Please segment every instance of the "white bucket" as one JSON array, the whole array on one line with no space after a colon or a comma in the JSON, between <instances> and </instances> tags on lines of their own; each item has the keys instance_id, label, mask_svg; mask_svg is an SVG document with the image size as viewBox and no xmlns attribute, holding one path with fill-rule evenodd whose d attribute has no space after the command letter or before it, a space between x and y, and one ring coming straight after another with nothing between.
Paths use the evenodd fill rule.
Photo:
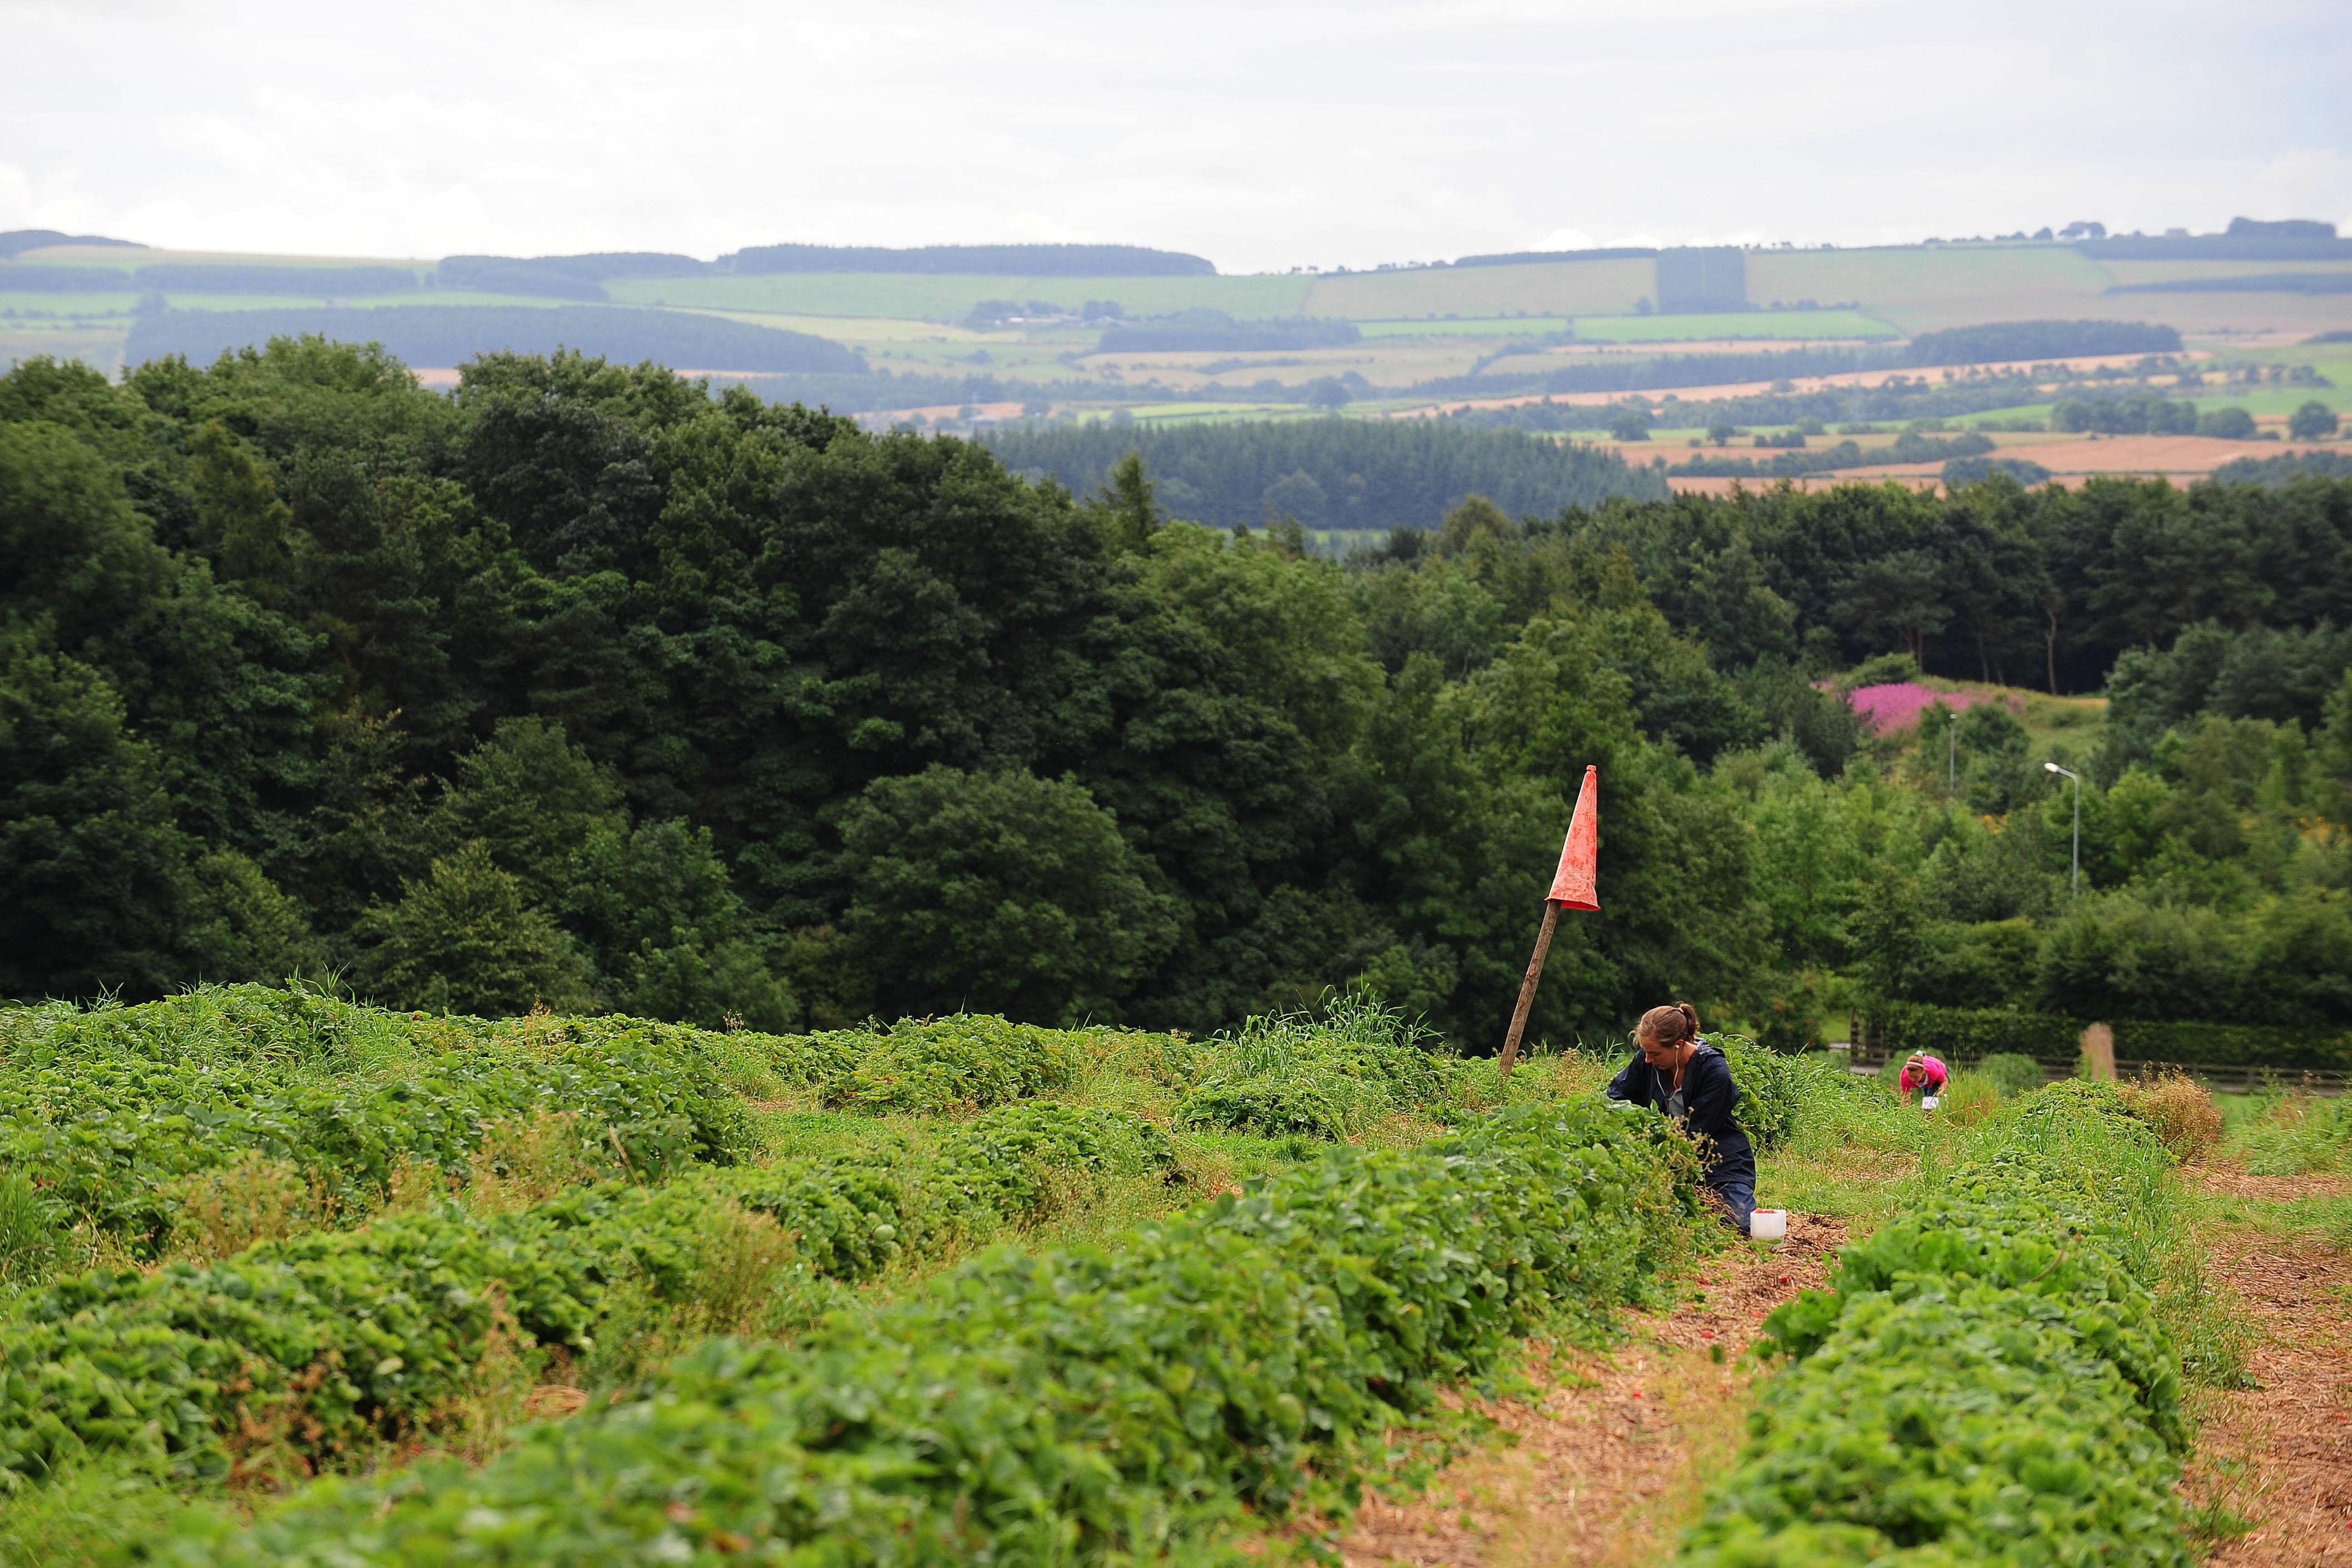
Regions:
<instances>
[{"instance_id":1,"label":"white bucket","mask_svg":"<svg viewBox=\"0 0 2352 1568\"><path fill-rule=\"evenodd\" d=\"M1933 1112L1938 1108L1941 1096L1934 1094L1923 1094L1921 1103L1922 1112Z\"/></svg>"},{"instance_id":2,"label":"white bucket","mask_svg":"<svg viewBox=\"0 0 2352 1568\"><path fill-rule=\"evenodd\" d=\"M1785 1239L1787 1232L1788 1213L1785 1209L1772 1208L1759 1208L1752 1212L1749 1223L1749 1234L1754 1239L1775 1240Z\"/></svg>"}]
</instances>

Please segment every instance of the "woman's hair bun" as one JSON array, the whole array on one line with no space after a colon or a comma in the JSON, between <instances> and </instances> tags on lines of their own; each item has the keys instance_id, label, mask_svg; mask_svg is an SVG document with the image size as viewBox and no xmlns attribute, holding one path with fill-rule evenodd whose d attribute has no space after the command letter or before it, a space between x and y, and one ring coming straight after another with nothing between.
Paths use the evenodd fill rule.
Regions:
<instances>
[{"instance_id":1,"label":"woman's hair bun","mask_svg":"<svg viewBox=\"0 0 2352 1568\"><path fill-rule=\"evenodd\" d=\"M1641 1017L1637 1032L1671 1045L1698 1037L1700 1022L1694 1008L1685 1001L1652 1008Z\"/></svg>"}]
</instances>

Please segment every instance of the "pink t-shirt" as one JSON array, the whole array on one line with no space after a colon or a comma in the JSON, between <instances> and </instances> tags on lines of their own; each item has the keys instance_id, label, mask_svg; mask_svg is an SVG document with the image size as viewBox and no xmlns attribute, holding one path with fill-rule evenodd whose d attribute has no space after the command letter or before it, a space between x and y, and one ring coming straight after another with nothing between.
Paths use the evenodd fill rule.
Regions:
<instances>
[{"instance_id":1,"label":"pink t-shirt","mask_svg":"<svg viewBox=\"0 0 2352 1568\"><path fill-rule=\"evenodd\" d=\"M1948 1081L1948 1071L1945 1063L1933 1055L1923 1055L1918 1071L1919 1075L1915 1078L1915 1070L1907 1061L1899 1077L1900 1090L1906 1098L1915 1089L1925 1088L1929 1093L1940 1093Z\"/></svg>"}]
</instances>

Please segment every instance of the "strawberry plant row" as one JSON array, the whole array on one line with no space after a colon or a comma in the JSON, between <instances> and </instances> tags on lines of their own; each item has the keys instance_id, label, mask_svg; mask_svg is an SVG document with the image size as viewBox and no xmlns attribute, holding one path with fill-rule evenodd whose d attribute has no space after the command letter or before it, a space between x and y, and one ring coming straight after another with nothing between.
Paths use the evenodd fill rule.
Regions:
<instances>
[{"instance_id":1,"label":"strawberry plant row","mask_svg":"<svg viewBox=\"0 0 2352 1568\"><path fill-rule=\"evenodd\" d=\"M299 988L208 988L139 1007L0 1009L0 1166L33 1174L44 1204L121 1239L142 1259L163 1255L171 1242L179 1179L255 1155L289 1164L308 1184L320 1208L361 1218L382 1206L396 1167L407 1161L463 1178L497 1125L554 1111L567 1116L583 1161L613 1176L654 1180L698 1163L731 1164L752 1145L746 1105L725 1086L723 1067L747 1063L817 1091L825 1105L868 1113L982 1109L1069 1089L1083 1071L1091 1037L970 1016L804 1037L731 1036L624 1018L487 1020L393 1014Z\"/></svg>"},{"instance_id":2,"label":"strawberry plant row","mask_svg":"<svg viewBox=\"0 0 2352 1568\"><path fill-rule=\"evenodd\" d=\"M1124 1113L1024 1104L982 1116L919 1148L886 1144L851 1156L694 1172L657 1187L610 1184L579 1189L516 1214L476 1218L453 1205L381 1218L359 1229L268 1242L213 1264L174 1263L148 1274L100 1271L58 1281L19 1298L0 1322L0 1488L41 1479L96 1456L110 1455L185 1485L222 1480L257 1441L308 1468L329 1468L429 1423L467 1388L498 1334L532 1353L558 1345L584 1350L620 1287L634 1284L660 1301L689 1305L715 1239L723 1246L730 1214L764 1216L796 1242L793 1266L810 1275L850 1281L869 1278L897 1257L1024 1221L1046 1208L1057 1172L1173 1172L1174 1152L1153 1126Z\"/></svg>"},{"instance_id":3,"label":"strawberry plant row","mask_svg":"<svg viewBox=\"0 0 2352 1568\"><path fill-rule=\"evenodd\" d=\"M1768 1319L1766 1347L1794 1361L1763 1389L1746 1449L1686 1543L1682 1562L1716 1568L1902 1563L2186 1564L2183 1518L2174 1490L2186 1442L2179 1359L2156 1315L2145 1220L2170 1163L2154 1132L2129 1117L2110 1086L2073 1082L2042 1090L1990 1128L1981 1147L1913 1208L1844 1251L1832 1290L1808 1291Z\"/></svg>"},{"instance_id":4,"label":"strawberry plant row","mask_svg":"<svg viewBox=\"0 0 2352 1568\"><path fill-rule=\"evenodd\" d=\"M982 1108L1070 1088L1106 1034L1018 1025L991 1015L961 1015L797 1036L726 1033L619 1016L490 1019L396 1012L337 998L307 987L209 986L142 1006L0 1008L0 1061L20 1072L102 1058L208 1071L241 1069L268 1076L392 1077L414 1062L487 1048L541 1053L591 1047L622 1037L646 1042L684 1061L755 1063L791 1082L816 1089L829 1107L874 1112L918 1112ZM1181 1038L1128 1036L1182 1048Z\"/></svg>"},{"instance_id":5,"label":"strawberry plant row","mask_svg":"<svg viewBox=\"0 0 2352 1568\"><path fill-rule=\"evenodd\" d=\"M156 1256L167 1244L175 1217L171 1184L187 1175L255 1155L290 1163L332 1207L361 1215L381 1206L396 1165L413 1161L462 1176L495 1124L554 1112L569 1116L583 1155L617 1175L653 1179L698 1162L730 1163L751 1146L748 1113L698 1055L653 1030L616 1030L592 1040L480 1045L410 1061L386 1079L294 1074L263 1066L145 1058L126 1052L63 1057L0 1078L0 1166L32 1175L47 1199L125 1239L137 1256Z\"/></svg>"},{"instance_id":6,"label":"strawberry plant row","mask_svg":"<svg viewBox=\"0 0 2352 1568\"><path fill-rule=\"evenodd\" d=\"M1347 1510L1391 1423L1429 1406L1439 1385L1489 1374L1514 1338L1542 1326L1591 1333L1616 1306L1641 1299L1694 1215L1692 1148L1655 1116L1629 1117L1585 1102L1513 1105L1443 1141L1408 1150L1339 1149L1105 1248L985 1253L902 1303L842 1317L793 1349L711 1341L632 1402L536 1429L483 1468L436 1462L380 1481L325 1481L247 1528L193 1514L160 1550L180 1563L547 1563L727 1561L834 1564L1109 1562L1187 1553L1242 1511Z\"/></svg>"}]
</instances>

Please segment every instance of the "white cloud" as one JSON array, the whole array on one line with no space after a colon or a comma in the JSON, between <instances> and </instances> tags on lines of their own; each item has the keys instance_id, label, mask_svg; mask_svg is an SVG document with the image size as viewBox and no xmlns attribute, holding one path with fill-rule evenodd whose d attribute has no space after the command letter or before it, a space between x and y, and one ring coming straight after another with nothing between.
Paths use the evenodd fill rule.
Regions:
<instances>
[{"instance_id":1,"label":"white cloud","mask_svg":"<svg viewBox=\"0 0 2352 1568\"><path fill-rule=\"evenodd\" d=\"M594 0L300 5L289 1L0 4L15 68L0 68L0 225L92 229L179 246L379 256L664 247L706 255L778 239L896 244L997 239L1120 239L1202 252L1234 270L1529 248L1741 239L1849 244L2026 229L2088 215L2119 228L2217 227L2233 214L2329 216L2352 211L2352 51L2335 0L2281 0L2252 13L2176 0L1981 3L1965 14L1882 0L1442 0L1106 6L1018 0L982 8L912 0L866 11L738 0L660 9Z\"/></svg>"}]
</instances>

